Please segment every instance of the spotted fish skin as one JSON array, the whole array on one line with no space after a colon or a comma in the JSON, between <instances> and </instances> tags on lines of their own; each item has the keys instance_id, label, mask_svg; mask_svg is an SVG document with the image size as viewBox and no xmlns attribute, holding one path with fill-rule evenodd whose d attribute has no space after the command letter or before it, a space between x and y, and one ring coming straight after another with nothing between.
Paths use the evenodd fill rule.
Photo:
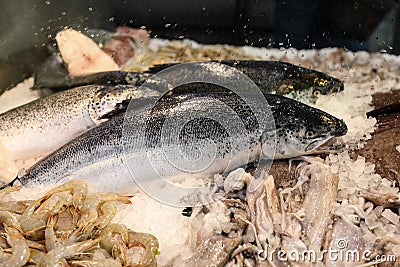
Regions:
<instances>
[{"instance_id":1,"label":"spotted fish skin","mask_svg":"<svg viewBox=\"0 0 400 267\"><path fill-rule=\"evenodd\" d=\"M288 97L301 97L305 96L309 98L313 98L319 94L325 95L343 91L344 87L343 82L338 79L321 72L288 63L275 61L236 60L222 60L220 61L210 61L223 64L234 68L242 72L250 78L260 89L265 94L273 94L282 95ZM169 64L163 64L152 67L146 72L155 74L170 67L177 65L179 63L171 63ZM208 74L210 70L210 65L204 65L204 69L205 67ZM217 67L214 74L219 75Z\"/></svg>"},{"instance_id":2,"label":"spotted fish skin","mask_svg":"<svg viewBox=\"0 0 400 267\"><path fill-rule=\"evenodd\" d=\"M318 94L329 94L341 91L343 90L343 82L324 73L284 62L272 61L238 60L222 60L220 61L210 61L223 64L234 68L242 72L250 78L260 89L264 94L277 94L297 99L306 98L313 101ZM145 73L118 71L102 72L88 75L76 76L71 76L65 71L61 71L54 73L50 72L55 68L41 72L36 76L34 88L49 88L55 91L63 90L67 88L78 86L94 84L105 85L127 84L139 86L149 79L153 75L161 71L178 64L179 63L171 63L153 66ZM202 87L197 88L191 87L192 93L202 92ZM210 72L209 65L204 65L209 76ZM214 71L215 75L219 75L217 68Z\"/></svg>"},{"instance_id":3,"label":"spotted fish skin","mask_svg":"<svg viewBox=\"0 0 400 267\"><path fill-rule=\"evenodd\" d=\"M10 152L12 159L17 160L25 160L35 158L42 157L52 152L77 136L94 127L105 120L113 114L117 113L127 105L130 99L134 97L142 97L148 94L151 95L152 91L144 88L138 89L137 87L120 85L116 86L94 85L75 88L54 94L8 111L0 115L0 140L6 149Z\"/></svg>"},{"instance_id":4,"label":"spotted fish skin","mask_svg":"<svg viewBox=\"0 0 400 267\"><path fill-rule=\"evenodd\" d=\"M262 157L289 158L314 152L307 150L311 144L328 140L333 137L346 134L347 126L340 120L322 111L284 97L275 95L264 95L270 105L272 114L275 120L275 127L262 128L261 125L268 125L269 114L266 110L261 122L257 120L247 104L240 101L235 94L219 92L203 94L175 94L164 96L151 111L149 117L145 109L141 109L140 100L135 104L136 114L132 120L124 121L123 113L114 117L73 140L36 164L20 180L24 186L52 183L65 179L79 178L87 180L97 190L122 192L132 184L131 173L151 179L152 173L144 164L149 155L162 155L167 151L181 151L189 158L198 156L199 148L217 147L216 153L207 149L203 150L201 155L212 162L207 168L198 173L184 173L185 177L206 177L241 166ZM169 116L174 121L180 121L189 109L198 114L209 114L204 119L198 118L196 123L186 123L176 132L172 131L161 132ZM181 169L168 165L168 160L179 162L180 158L175 156L179 153L171 153L169 159L158 158L156 166L159 166L164 177L173 177L182 175ZM237 114L236 118L219 111L214 99L227 103ZM226 121L235 131L227 132L213 120L207 119L219 116L217 121ZM277 148L282 152L275 154L271 153L274 134L276 134ZM307 136L306 131L313 131L315 136ZM126 166L134 166L134 170L129 170ZM235 128L239 121L242 128Z\"/></svg>"}]
</instances>

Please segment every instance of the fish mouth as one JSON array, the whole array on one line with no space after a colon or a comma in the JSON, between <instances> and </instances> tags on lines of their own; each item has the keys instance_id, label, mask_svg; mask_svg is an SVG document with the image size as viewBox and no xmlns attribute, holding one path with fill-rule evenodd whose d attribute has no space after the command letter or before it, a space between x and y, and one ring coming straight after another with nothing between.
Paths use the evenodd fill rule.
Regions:
<instances>
[{"instance_id":1,"label":"fish mouth","mask_svg":"<svg viewBox=\"0 0 400 267\"><path fill-rule=\"evenodd\" d=\"M332 152L336 152L341 150L346 147L345 146L345 145L341 139L336 137L331 137L327 139L319 139L314 141L308 145L305 151L310 154L328 153Z\"/></svg>"}]
</instances>

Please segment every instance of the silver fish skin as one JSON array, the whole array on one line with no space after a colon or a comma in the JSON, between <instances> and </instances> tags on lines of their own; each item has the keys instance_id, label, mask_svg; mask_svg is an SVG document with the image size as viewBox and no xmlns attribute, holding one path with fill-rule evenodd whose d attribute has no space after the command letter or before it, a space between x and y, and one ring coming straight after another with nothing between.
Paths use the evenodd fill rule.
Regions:
<instances>
[{"instance_id":1,"label":"silver fish skin","mask_svg":"<svg viewBox=\"0 0 400 267\"><path fill-rule=\"evenodd\" d=\"M117 85L119 86L91 85L90 86L78 87L51 95L34 101L6 112L0 115L0 140L10 153L13 160L25 160L44 156L52 152L77 136L94 127L122 109L134 97L142 97L146 95L151 95L153 91L143 88L139 89L133 86Z\"/></svg>"},{"instance_id":2,"label":"silver fish skin","mask_svg":"<svg viewBox=\"0 0 400 267\"><path fill-rule=\"evenodd\" d=\"M234 169L262 157L273 157L269 150L264 153L264 145L269 148L271 142L265 135L271 135L275 130L271 126L261 130L260 125L269 125L267 121L257 121L246 103L240 102L234 94L224 93L198 94L172 95L163 97L152 110L150 116L140 104L143 99L135 99L136 114L134 119L124 121L124 114L116 116L78 137L34 165L20 180L23 185L28 186L53 183L60 180L78 178L87 180L95 190L104 190L125 193L134 183L131 174L140 177L151 178L154 173L145 164L149 157L153 160L152 165L158 167L157 174L168 178L211 177L215 174ZM289 158L313 152L307 149L311 144L345 134L347 130L346 125L340 120L322 111L305 105L284 97L273 95L265 95L275 119L278 147L284 148L277 158ZM195 167L200 166L196 160L200 155L209 165L199 171L185 172L171 162L179 165L182 159L189 158ZM168 118L174 123L184 119L189 110L202 116L163 131ZM236 118L230 114L220 112L215 102L215 98L231 105L232 110L237 110ZM213 118L220 122L226 122L234 131L226 132L224 127L207 118ZM303 129L316 132L314 136L300 136ZM289 137L294 140L297 135L299 142L287 142ZM265 116L260 120L269 120L269 114L265 110ZM183 153L184 157L180 157L179 153ZM194 167L188 164L187 168Z\"/></svg>"}]
</instances>

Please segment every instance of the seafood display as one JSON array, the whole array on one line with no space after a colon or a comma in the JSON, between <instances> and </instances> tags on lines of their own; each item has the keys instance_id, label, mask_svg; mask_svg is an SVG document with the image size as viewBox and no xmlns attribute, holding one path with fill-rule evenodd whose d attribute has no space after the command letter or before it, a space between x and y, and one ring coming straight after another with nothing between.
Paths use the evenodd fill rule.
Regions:
<instances>
[{"instance_id":1,"label":"seafood display","mask_svg":"<svg viewBox=\"0 0 400 267\"><path fill-rule=\"evenodd\" d=\"M398 246L398 219L394 221L390 211L386 208L384 218L390 218L390 223L384 222L374 207L374 203L388 207L398 207L394 195L382 197L376 193L361 194L349 200L340 196L339 178L342 174L334 173L329 164L333 157L323 160L310 158L296 167L295 177L298 182L292 187L283 187L276 183L272 174L266 177L261 187L254 191L249 189L255 178L242 170L232 172L242 183L242 187L237 187L235 191L228 192L227 198L193 210L190 219L190 228L193 233L189 243L194 251L190 258L184 259L182 255L171 260L167 266L189 266L188 263L199 263L203 266L309 266L359 266L365 263L376 266L380 263L391 264L398 260L397 255L391 248ZM208 253L203 252L205 247L209 249ZM350 203L356 200L360 203ZM383 190L384 186L376 189ZM232 242L237 243L233 247Z\"/></svg>"},{"instance_id":2,"label":"seafood display","mask_svg":"<svg viewBox=\"0 0 400 267\"><path fill-rule=\"evenodd\" d=\"M44 71L36 74L35 89L49 88L56 93L0 115L0 129L2 175L5 184L15 177L16 168L12 164L13 160L45 156L14 181L13 186L0 191L0 232L0 264L6 261L6 266L40 265L106 266L397 266L400 259L400 223L399 162L400 148L398 114L400 61L397 56L331 49L298 51L294 49L282 50L218 45L206 46L189 41L170 41L149 39L144 30L121 27L114 33L102 35L95 31L91 39L105 38L103 50L119 65L103 72L84 74L68 68L75 65L57 56L48 62L55 72ZM170 88L170 84L187 74L181 73L155 85L170 90L160 99L160 91L140 86L152 81L152 76L180 62L195 62L212 76L226 75L227 84L234 85L237 81L216 67L220 63L243 72L258 86L270 109L265 109L258 99L242 101L239 96L219 86L198 82ZM167 202L152 195L131 177L146 177L147 186L165 193L169 182L192 188L204 183L208 190L177 197L196 199L190 206ZM61 184L36 200L26 199L25 194L53 184ZM198 171L181 173L199 163L199 155L212 163ZM125 46L130 47L125 53L115 53ZM192 159L195 164L183 165L185 159ZM168 182L161 183L156 179L160 174ZM148 158L158 170L149 169ZM217 103L224 103L229 109L221 109ZM148 114L147 103L155 103ZM253 110L262 110L260 119ZM133 195L133 199L119 194ZM212 60L209 65L200 62Z\"/></svg>"},{"instance_id":3,"label":"seafood display","mask_svg":"<svg viewBox=\"0 0 400 267\"><path fill-rule=\"evenodd\" d=\"M22 188L12 187L0 191L1 198L0 209L1 232L0 243L1 249L0 256L1 266L11 266L15 267L28 265L43 266L56 266L60 265L79 266L156 266L156 257L159 253L158 248L158 240L150 234L136 232L121 224L111 222L116 212L116 203L130 204L130 197L111 193L89 193L87 184L79 180L75 180L53 188L38 199L25 201L17 200L10 202L4 200L13 198L12 193ZM19 204L20 208L15 209L15 203Z\"/></svg>"}]
</instances>

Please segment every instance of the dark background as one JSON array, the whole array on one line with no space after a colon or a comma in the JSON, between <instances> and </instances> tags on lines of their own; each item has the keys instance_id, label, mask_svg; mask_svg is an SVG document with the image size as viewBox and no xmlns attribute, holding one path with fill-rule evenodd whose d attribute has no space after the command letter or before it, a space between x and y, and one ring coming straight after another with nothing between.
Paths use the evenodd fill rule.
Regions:
<instances>
[{"instance_id":1,"label":"dark background","mask_svg":"<svg viewBox=\"0 0 400 267\"><path fill-rule=\"evenodd\" d=\"M189 38L202 43L218 43L238 45L248 45L266 47L294 47L300 49L328 47L328 46L343 47L350 50L381 51L400 54L400 23L397 19L397 1L393 0L324 0L251 0L206 0L192 1L182 0L168 1L154 0L108 1L74 0L70 1L60 0L20 0L16 1L0 0L2 11L0 18L0 90L11 86L32 74L37 66L48 54L47 45L52 43L56 32L66 26L83 31L90 29L100 29L113 30L116 25L126 25L134 27L146 26L152 37L175 39Z\"/></svg>"}]
</instances>

